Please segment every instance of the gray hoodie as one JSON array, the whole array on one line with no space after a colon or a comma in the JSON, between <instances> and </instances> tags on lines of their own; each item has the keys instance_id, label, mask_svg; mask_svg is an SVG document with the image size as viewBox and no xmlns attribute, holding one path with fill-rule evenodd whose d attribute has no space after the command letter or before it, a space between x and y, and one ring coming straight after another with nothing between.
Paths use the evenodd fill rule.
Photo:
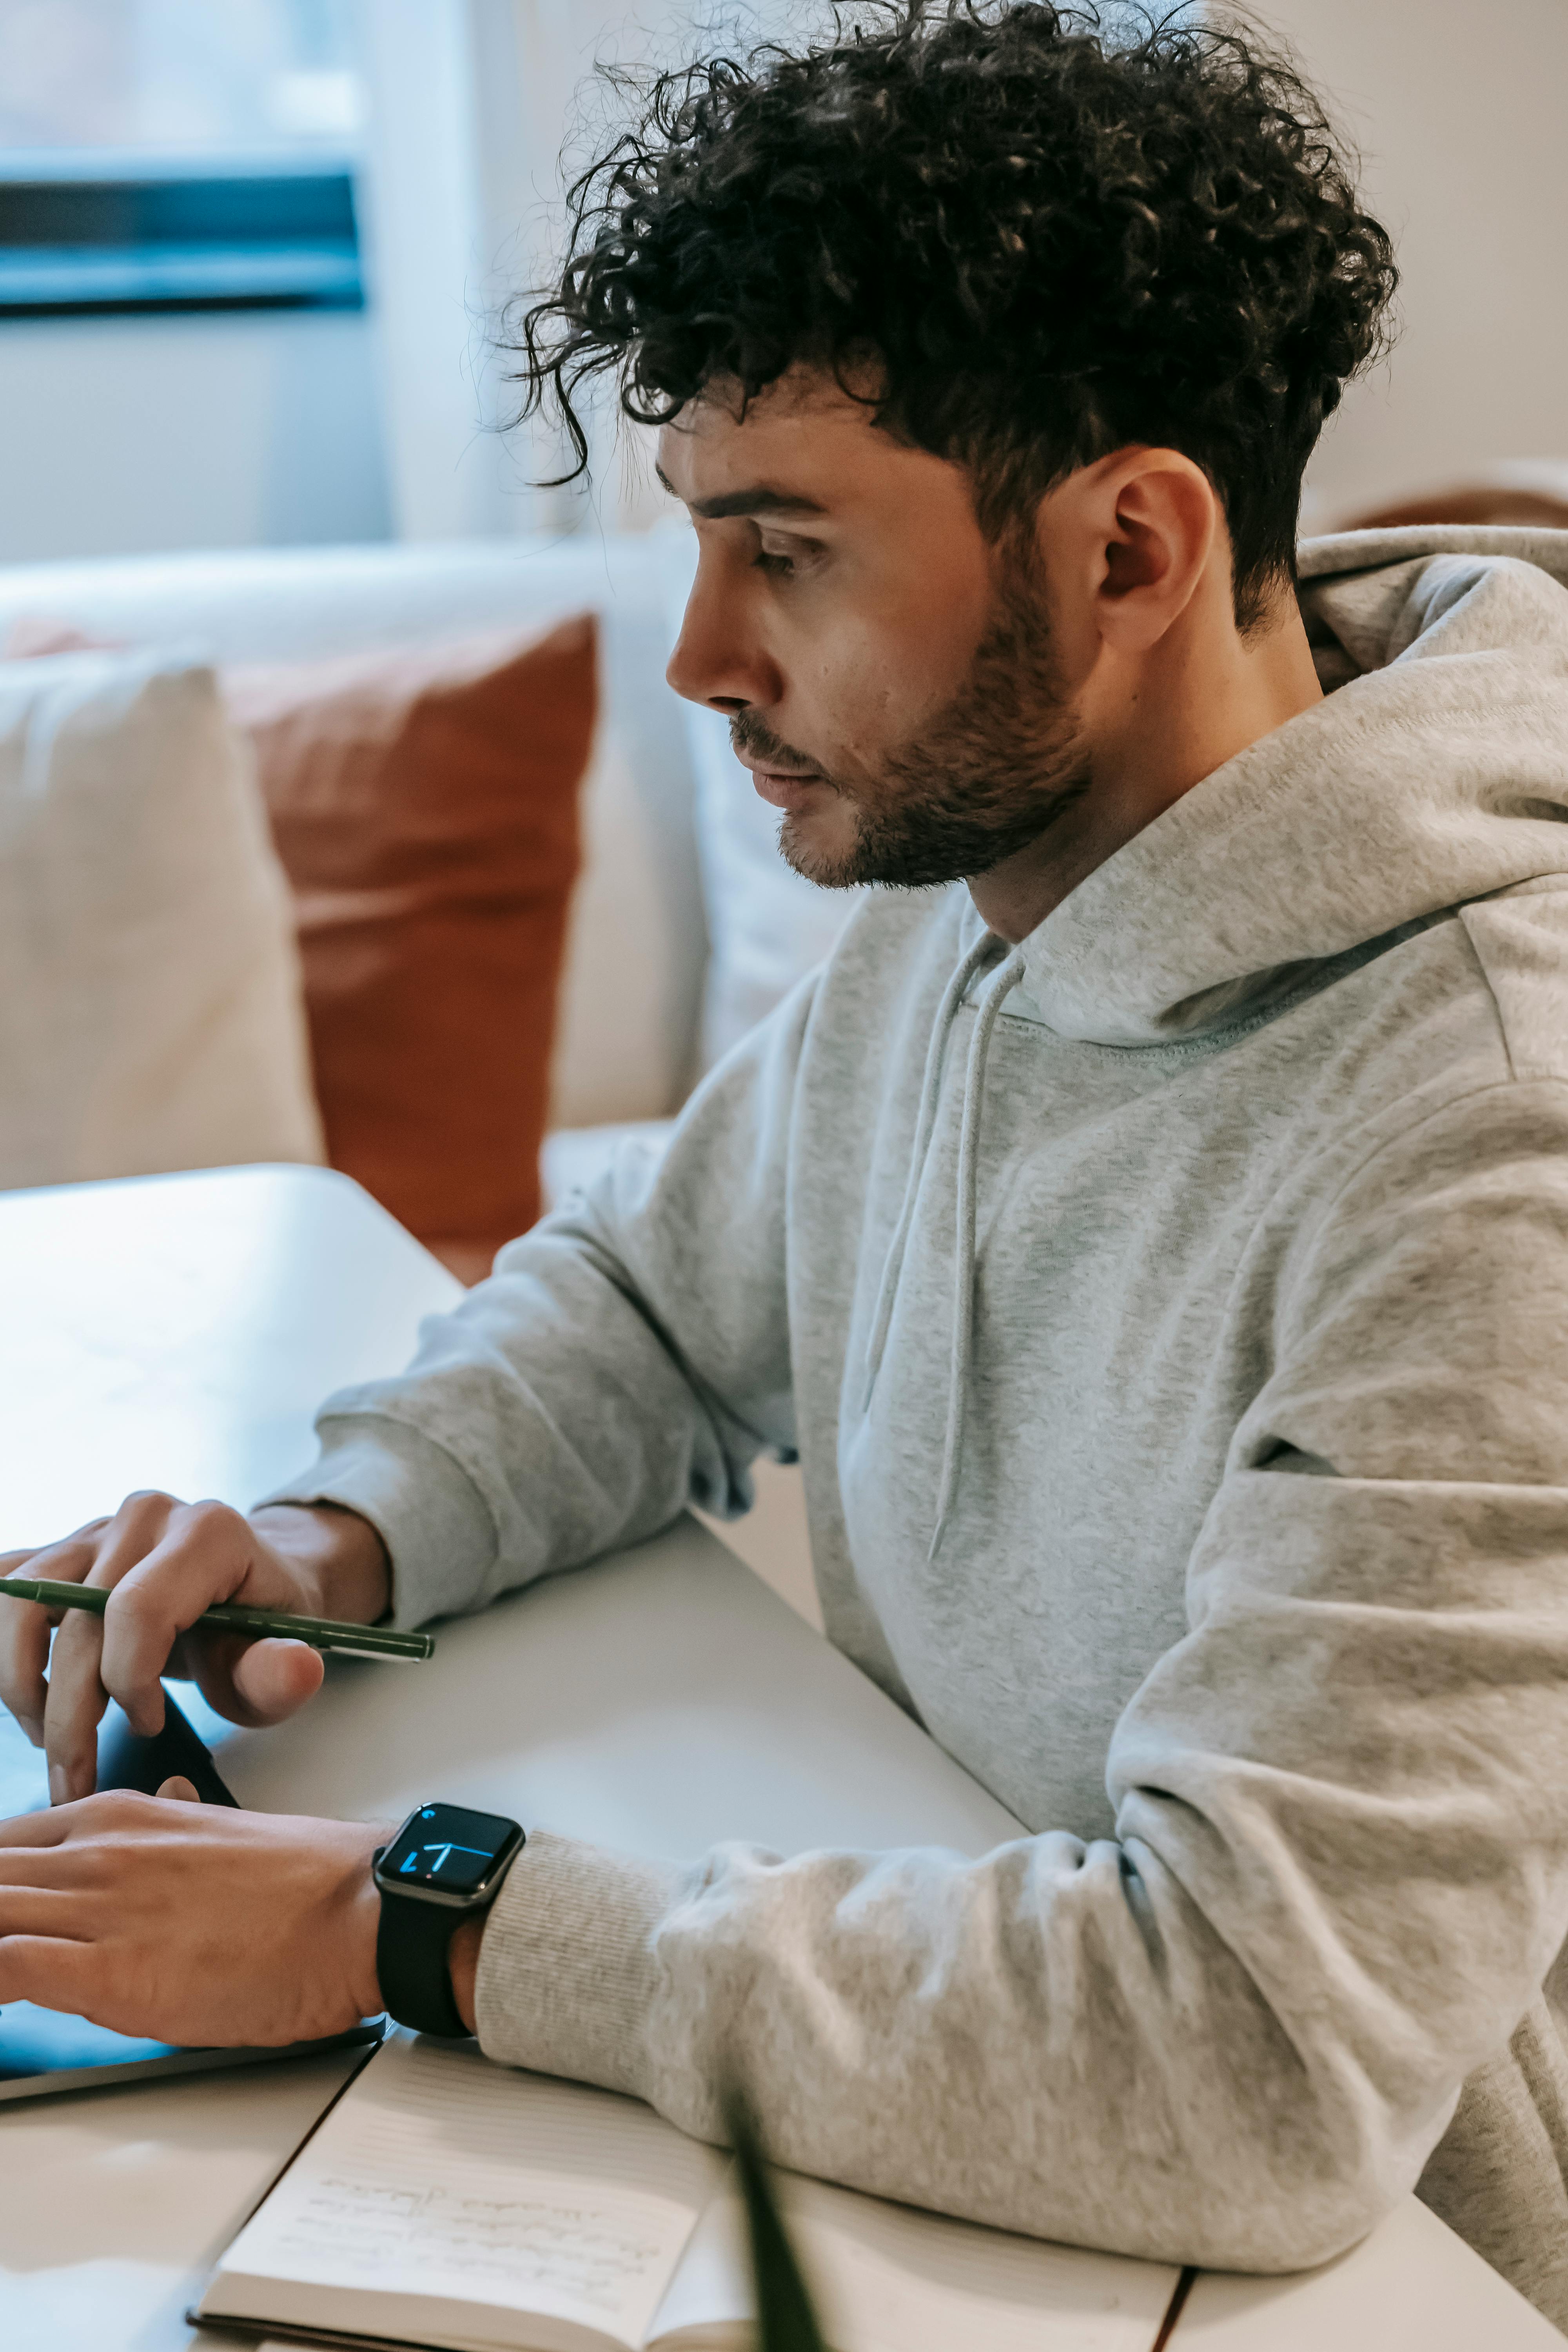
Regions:
<instances>
[{"instance_id":1,"label":"gray hoodie","mask_svg":"<svg viewBox=\"0 0 1568 2352\"><path fill-rule=\"evenodd\" d=\"M1310 542L1301 597L1331 696L1208 777L1092 875L1015 951L984 931L965 889L869 898L829 961L703 1085L661 1161L637 1155L502 1255L493 1278L426 1333L413 1370L327 1405L321 1463L284 1492L362 1510L388 1540L403 1621L460 1609L664 1526L689 1501L743 1511L758 1450L799 1451L827 1632L1035 1832L974 1863L935 1850L777 1858L728 1847L669 1873L548 1834L531 1838L485 1934L478 1992L481 2042L495 2057L635 2092L693 2132L714 2135L714 2053L738 2039L778 2158L873 2190L1054 2238L1244 2271L1296 2268L1342 2250L1411 2186L1568 2329L1568 2062L1551 1991L1568 1909L1568 535L1426 530Z\"/></svg>"}]
</instances>

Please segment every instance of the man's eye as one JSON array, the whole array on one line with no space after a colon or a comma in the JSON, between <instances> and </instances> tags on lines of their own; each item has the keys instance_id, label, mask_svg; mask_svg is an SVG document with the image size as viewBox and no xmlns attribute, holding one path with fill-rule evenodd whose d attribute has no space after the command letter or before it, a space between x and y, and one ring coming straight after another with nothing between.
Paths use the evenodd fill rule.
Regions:
<instances>
[{"instance_id":1,"label":"man's eye","mask_svg":"<svg viewBox=\"0 0 1568 2352\"><path fill-rule=\"evenodd\" d=\"M795 565L793 557L760 550L752 560L752 567L771 575L786 576L794 572Z\"/></svg>"}]
</instances>

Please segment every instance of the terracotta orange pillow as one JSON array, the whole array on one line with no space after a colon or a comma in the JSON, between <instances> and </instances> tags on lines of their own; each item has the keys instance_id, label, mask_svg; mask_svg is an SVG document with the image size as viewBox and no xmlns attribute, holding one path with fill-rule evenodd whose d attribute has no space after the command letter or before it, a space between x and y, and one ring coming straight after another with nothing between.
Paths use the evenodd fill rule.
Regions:
<instances>
[{"instance_id":1,"label":"terracotta orange pillow","mask_svg":"<svg viewBox=\"0 0 1568 2352\"><path fill-rule=\"evenodd\" d=\"M222 680L231 712L254 740L276 844L295 895L318 1096L332 1164L351 1174L467 1280L480 1279L496 1250L539 1214L538 1162L568 904L579 861L578 793L595 727L596 626L587 614L526 639L513 631L453 646L226 670Z\"/></svg>"}]
</instances>

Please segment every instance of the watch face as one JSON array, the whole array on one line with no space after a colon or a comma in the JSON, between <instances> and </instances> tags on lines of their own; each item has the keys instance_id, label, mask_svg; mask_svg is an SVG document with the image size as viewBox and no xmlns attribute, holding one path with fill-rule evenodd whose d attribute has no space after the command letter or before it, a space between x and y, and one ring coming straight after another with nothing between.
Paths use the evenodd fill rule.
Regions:
<instances>
[{"instance_id":1,"label":"watch face","mask_svg":"<svg viewBox=\"0 0 1568 2352\"><path fill-rule=\"evenodd\" d=\"M415 1812L383 1854L377 1874L381 1879L405 1887L460 1897L479 1890L520 1843L521 1832L515 1822L453 1805L434 1804Z\"/></svg>"}]
</instances>

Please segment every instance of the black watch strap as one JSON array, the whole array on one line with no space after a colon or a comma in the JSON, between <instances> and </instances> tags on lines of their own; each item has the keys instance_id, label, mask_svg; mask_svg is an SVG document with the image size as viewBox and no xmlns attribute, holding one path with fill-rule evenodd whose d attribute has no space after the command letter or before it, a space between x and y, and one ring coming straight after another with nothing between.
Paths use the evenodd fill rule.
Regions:
<instances>
[{"instance_id":1,"label":"black watch strap","mask_svg":"<svg viewBox=\"0 0 1568 2352\"><path fill-rule=\"evenodd\" d=\"M384 2005L396 2021L420 2032L447 2038L468 2038L451 1989L448 1953L451 1937L469 1913L391 1893L382 1888L376 1953L377 1976Z\"/></svg>"}]
</instances>

